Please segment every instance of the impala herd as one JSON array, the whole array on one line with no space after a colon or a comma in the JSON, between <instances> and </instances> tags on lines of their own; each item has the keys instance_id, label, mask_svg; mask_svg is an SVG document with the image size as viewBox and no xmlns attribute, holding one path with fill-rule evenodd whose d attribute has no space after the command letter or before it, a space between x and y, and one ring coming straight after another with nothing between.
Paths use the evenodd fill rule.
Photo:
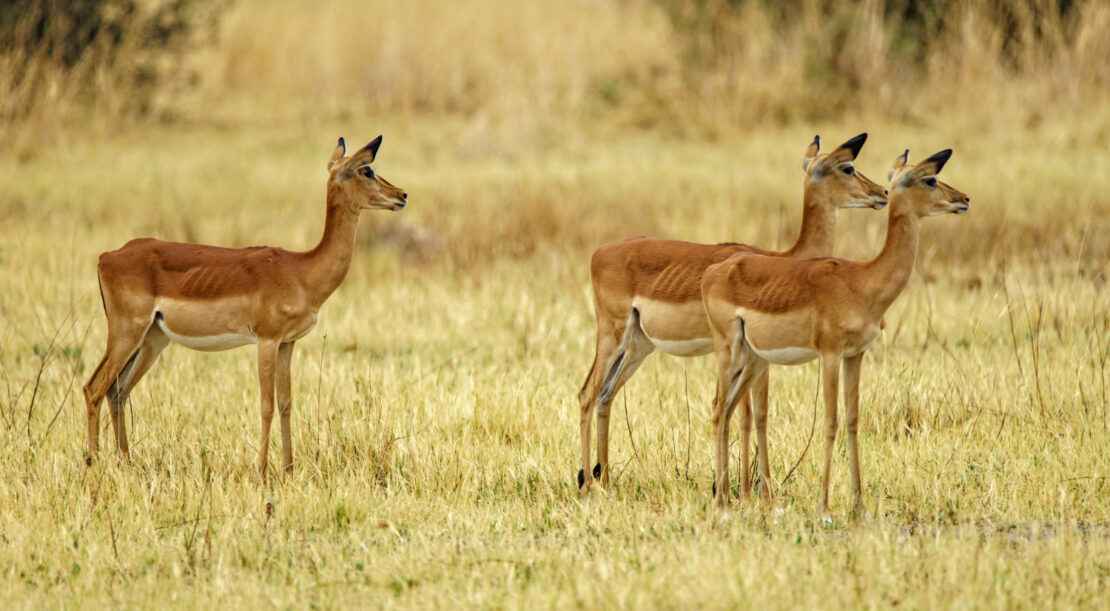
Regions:
<instances>
[{"instance_id":1,"label":"impala herd","mask_svg":"<svg viewBox=\"0 0 1110 611\"><path fill-rule=\"evenodd\" d=\"M911 167L907 150L895 160L885 188L867 178L854 165L868 135L863 133L824 154L816 136L805 152L802 224L793 247L775 252L739 243L705 244L638 237L599 247L589 262L597 325L595 357L579 393L581 467L577 476L580 494L587 494L596 479L603 488L609 485L609 409L616 395L654 350L685 357L716 354L719 373L712 417L715 473L713 489L718 506L729 505L728 445L731 415L741 406L741 465L748 466L753 415L758 439L756 457L763 498L770 500L767 425L770 364L797 365L819 358L824 395L826 444L819 510L827 514L832 453L838 426L838 393L842 371L855 513L863 506L857 435L861 368L864 352L881 333L883 316L904 289L914 268L922 217L969 211L969 196L936 179L953 152L946 148ZM275 404L280 415L284 470L292 470L291 406L291 364L294 344L313 328L320 307L344 280L352 260L360 212L373 209L401 210L408 195L376 173L372 166L383 140L380 135L349 157L341 137L328 163L325 228L319 244L307 252L294 252L272 247L226 248L142 238L99 256L98 281L108 327L106 352L84 388L88 425L87 463L91 464L98 448L100 403L107 397L118 450L127 458L129 451L123 407L129 394L170 342L205 352L257 344L262 417L258 465L263 480L267 477L269 437ZM889 208L886 241L879 255L866 263L832 257L839 208ZM597 417L597 463L591 468L591 425ZM740 495L750 497L752 484L745 469L741 470Z\"/></svg>"}]
</instances>

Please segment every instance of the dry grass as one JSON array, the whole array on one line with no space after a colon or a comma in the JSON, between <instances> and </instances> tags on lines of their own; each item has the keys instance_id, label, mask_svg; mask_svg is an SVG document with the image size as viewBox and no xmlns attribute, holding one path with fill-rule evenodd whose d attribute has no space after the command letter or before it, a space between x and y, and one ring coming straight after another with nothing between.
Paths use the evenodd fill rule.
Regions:
<instances>
[{"instance_id":1,"label":"dry grass","mask_svg":"<svg viewBox=\"0 0 1110 611\"><path fill-rule=\"evenodd\" d=\"M989 258L949 256L936 246L1002 224L1014 193L1028 207L1014 216L1049 223L1091 252L1105 252L1105 214L1094 203L1107 173L1081 184L1020 172L1003 185L995 156L957 152L947 178L974 196L972 216L932 221L919 278L889 316L887 337L869 359L864 385L864 469L870 518L823 526L813 514L819 474L811 451L768 513L749 507L723 518L710 508L707 420L713 369L708 362L655 357L630 386L615 410L616 491L580 504L574 489L577 425L574 394L591 356L592 332L585 263L591 240L619 234L622 223L701 240L749 239L770 243L796 223L800 131L772 131L723 146L647 142L638 137L574 151L541 151L522 161L421 158L440 130L371 117L297 131L155 131L45 151L32 162L0 166L6 192L0 215L9 232L0 253L3 270L0 434L5 453L0 480L3 598L28 606L160 605L345 606L371 598L383 606L814 606L976 606L1091 605L1108 584L1108 373L1110 325L1106 258L1062 255L1063 240L960 247ZM297 473L265 487L253 475L258 422L253 353L246 349L213 356L172 348L131 399L134 461L121 465L109 450L91 470L82 465L84 415L78 390L104 343L93 272L94 254L139 233L227 244L270 243L305 248L318 236L322 215L322 166L332 134L371 123L388 134L378 170L411 192L413 205L401 215L367 218L376 228L402 222L442 231L443 254L422 265L369 244L295 359ZM815 373L807 367L776 371L772 415L773 472L784 477L808 442L814 406ZM906 141L933 148L954 135L878 125L861 167L879 175L877 157ZM881 239L882 214L846 213L841 232L847 253L873 252ZM1106 153L1089 150L1071 162L1106 167ZM1004 163L1032 166L1036 148L1006 156ZM843 458L837 461L837 506L844 507ZM1058 215L1056 201L1069 201L1078 214ZM529 247L518 223L537 233Z\"/></svg>"},{"instance_id":2,"label":"dry grass","mask_svg":"<svg viewBox=\"0 0 1110 611\"><path fill-rule=\"evenodd\" d=\"M106 117L0 154L0 604L6 608L89 607L598 607L1097 608L1110 584L1110 253L1110 116L1089 91L1098 74L1083 73L1079 96L1041 107L1024 100L989 109L992 93L908 100L907 114L862 105L820 122L792 116L743 125L703 114L695 121L721 129L639 129L645 103L599 110L589 84L639 57L647 76L676 58L669 22L638 3L514 9L518 22L458 8L429 9L432 3L347 5L332 12L240 2L228 20L224 46L197 60L213 69L182 122L128 126ZM834 467L834 522L814 515L820 474L809 442L816 403L813 366L775 370L771 417L772 472L780 479L802 458L771 511L745 505L724 516L710 508L709 406L714 376L709 360L650 358L614 407L615 490L580 501L576 493L578 415L575 394L591 358L593 325L586 268L587 253L602 241L640 232L703 241L743 240L772 246L791 240L798 221L801 149L818 130L830 145L865 128L873 134L858 165L876 179L906 145L916 157L953 145L945 179L973 196L970 216L929 220L915 281L887 317L887 332L865 365L861 425L867 518L847 521L846 457L839 451ZM104 433L101 462L83 466L85 415L79 389L99 357L105 333L94 274L95 255L139 234L228 245L311 246L322 230L324 163L335 135L358 140L385 132L379 172L410 193L412 205L399 215L368 214L355 266L294 359L296 472L263 485L254 473L259 418L253 350L208 355L171 347L131 397L132 463L122 464ZM841 255L864 258L881 244L885 215L854 210L841 216ZM1046 92L1049 85L1022 79L1010 91ZM501 74L487 67L506 54L521 60ZM1090 31L1076 49L1103 43ZM29 134L38 118L15 127Z\"/></svg>"}]
</instances>

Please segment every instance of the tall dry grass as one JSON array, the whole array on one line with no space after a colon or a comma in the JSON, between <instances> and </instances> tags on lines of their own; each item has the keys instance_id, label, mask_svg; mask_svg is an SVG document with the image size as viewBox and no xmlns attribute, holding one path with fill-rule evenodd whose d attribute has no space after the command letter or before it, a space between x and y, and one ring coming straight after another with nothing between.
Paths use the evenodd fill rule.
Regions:
<instances>
[{"instance_id":1,"label":"tall dry grass","mask_svg":"<svg viewBox=\"0 0 1110 611\"><path fill-rule=\"evenodd\" d=\"M188 67L189 85L151 93L158 116L231 124L287 118L308 121L366 113L455 119L467 125L476 143L495 152L514 140L543 147L561 132L645 128L708 138L773 123L821 122L847 114L922 123L939 114L974 125L1003 120L1038 122L1051 113L1084 111L1105 105L1110 84L1110 5L1096 1L1073 2L1063 12L1055 0L1000 0L982 3L936 2L921 5L878 0L850 3L809 0L775 3L710 0L694 3L663 0L584 1L556 4L474 0L452 3L418 0L403 3L344 0L323 4L282 1L197 4L221 14L216 41L189 45L174 57ZM135 111L134 72L143 61L142 31L109 64L94 52L78 66L61 70L47 57L29 57L18 48L0 51L0 86L11 91L4 104L25 104L33 96L32 122L3 108L6 128L50 125L52 119L82 110L106 123ZM24 77L29 64L36 78Z\"/></svg>"},{"instance_id":2,"label":"tall dry grass","mask_svg":"<svg viewBox=\"0 0 1110 611\"><path fill-rule=\"evenodd\" d=\"M122 105L128 86L89 89L44 62L41 69L62 88L4 126L0 157L0 607L141 607L490 608L1081 608L1101 606L1110 582L1110 291L1110 112L1104 104L1106 8L1079 2L1064 20L1036 19L1044 1L953 4L927 48L904 48L901 19L874 3L702 3L688 15L663 2L506 3L240 1L224 13L220 41L184 56L200 80L163 98L169 111L145 117ZM591 359L594 328L586 261L598 243L634 234L783 246L796 234L802 185L801 152L816 131L831 145L866 128L871 134L857 167L877 180L906 145L913 159L951 145L957 152L942 177L973 196L971 215L928 220L914 281L886 317L887 331L866 358L860 424L867 517L847 521L846 459L837 447L833 521L813 514L820 478L813 367L780 368L773 373L770 436L778 502L770 511L748 504L725 516L711 509L709 411L715 374L711 361L652 356L613 407L614 490L579 501L574 482L579 414L575 395ZM298 347L293 368L295 472L261 483L254 468L259 420L255 358L249 349L209 355L171 346L130 398L133 461L124 464L103 432L101 461L85 467L82 383L99 359L106 333L95 277L96 255L138 235L232 246L264 243L302 250L320 239L326 159L338 134L352 142L385 133L377 170L412 195L405 212L367 215L352 271ZM838 254L862 259L879 251L887 217L880 212L841 213ZM1020 8L1004 28L995 19L1000 7Z\"/></svg>"},{"instance_id":3,"label":"tall dry grass","mask_svg":"<svg viewBox=\"0 0 1110 611\"><path fill-rule=\"evenodd\" d=\"M614 489L580 502L575 485L579 414L576 393L593 355L594 327L586 261L597 241L641 230L701 241L736 239L770 246L791 239L800 212L801 149L812 135L798 127L714 143L674 142L664 138L596 140L579 152L569 145L520 159L428 154L442 139L439 126L384 119L379 172L410 192L410 206L400 214L368 213L362 223L397 220L435 229L445 242L440 258L418 266L382 248L360 248L346 281L322 309L316 329L297 344L293 385L294 472L262 484L255 473L259 420L255 353L249 348L211 355L171 345L132 395L127 409L133 460L119 461L104 414L100 461L84 466L85 413L80 387L98 361L107 336L95 276L96 254L142 234L236 246L263 243L303 249L319 239L324 215L324 169L333 134L365 128L365 116L321 126L279 124L246 128L153 126L139 134L48 149L23 162L0 162L0 427L0 607L356 607L370 602L384 608L1010 608L1100 608L1110 583L1110 295L1104 283L1110 260L1069 257L1062 244L1106 245L1106 213L1079 215L1110 189L1110 152L1090 146L1052 159L1037 148L1001 156L1005 133L958 148L943 177L972 196L972 214L927 220L919 273L886 318L887 332L868 354L862 386L861 451L868 516L848 521L847 454L836 448L832 523L814 513L822 472L815 368L783 366L772 373L770 453L778 500L770 511L749 503L724 516L711 506L710 409L716 373L711 360L651 356L612 408ZM879 124L858 165L876 177L901 145L928 151L954 137L950 128ZM880 249L885 214L861 209L840 214L841 253L862 258ZM1043 228L1036 239L995 241L983 228L1020 225ZM848 126L835 126L826 139L851 136Z\"/></svg>"}]
</instances>

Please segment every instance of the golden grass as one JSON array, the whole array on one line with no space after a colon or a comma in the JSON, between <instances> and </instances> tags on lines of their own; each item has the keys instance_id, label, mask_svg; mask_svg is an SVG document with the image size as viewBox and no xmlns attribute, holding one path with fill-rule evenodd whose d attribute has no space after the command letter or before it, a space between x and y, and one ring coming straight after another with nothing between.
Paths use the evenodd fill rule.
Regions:
<instances>
[{"instance_id":1,"label":"golden grass","mask_svg":"<svg viewBox=\"0 0 1110 611\"><path fill-rule=\"evenodd\" d=\"M804 11L796 31L767 35L768 15L745 14L720 30L731 42L695 77L685 73L687 46L655 3L333 3L325 11L294 2L241 2L227 15L221 44L192 59L205 69L200 88L175 102L179 120L130 124L110 112L90 116L55 99L8 129L0 169L0 600L3 607L616 607L1079 608L1100 606L1110 580L1110 211L1110 115L1103 104L1106 8L1085 3L1076 37L1025 47L1017 68L999 68L999 41L968 9L949 46L938 46L919 82L899 80L882 23L837 65L843 76L881 82L862 97L822 90L789 60L824 30ZM709 415L715 371L709 360L652 356L618 399L613 414L614 491L577 499L578 388L593 355L593 317L587 272L588 253L603 241L636 234L782 246L794 237L800 210L802 149L818 131L828 147L865 129L872 133L858 166L876 180L905 146L915 159L951 145L956 152L943 177L973 197L970 216L929 219L914 281L887 317L886 334L864 365L861 429L866 518L848 521L847 461L840 447L834 465L834 521L816 516L820 435L812 435L817 377L814 365L773 371L770 435L777 499L773 509L740 505L724 516L711 507ZM295 473L263 485L254 471L259 421L254 351L205 354L170 347L130 400L132 463L120 463L106 428L98 463L84 467L85 416L80 387L99 358L106 334L94 277L96 255L139 235L238 246L261 243L307 249L323 228L324 163L338 134L356 144L385 133L378 171L412 195L402 214L368 213L353 269L294 358ZM850 210L841 215L839 255L867 258L881 246L886 214Z\"/></svg>"},{"instance_id":2,"label":"golden grass","mask_svg":"<svg viewBox=\"0 0 1110 611\"><path fill-rule=\"evenodd\" d=\"M1048 153L1040 147L1006 148L1004 134L961 145L944 174L974 198L970 217L931 219L919 276L888 317L887 334L865 366L862 438L868 518L825 525L814 515L819 477L815 451L807 453L770 512L744 506L724 517L710 508L708 416L713 380L709 361L653 357L618 401L614 413L615 491L580 502L576 497L577 389L592 356L592 323L585 260L595 242L641 226L666 236L773 243L791 234L797 221L802 129L768 130L724 144L671 143L639 136L539 150L515 159L455 152L425 155L442 138L440 126L364 116L346 123L296 128L149 130L42 151L30 161L0 164L3 271L0 440L6 453L0 472L1 599L24 606L352 606L657 606L1039 607L1096 605L1110 578L1107 493L1110 428L1107 395L1110 325L1106 257L1064 253L1069 240L1104 254L1106 172L1071 179L1068 168L1106 168L1104 148ZM413 194L409 210L363 220L376 229L400 222L433 228L444 245L441 254L422 264L368 242L294 361L296 473L263 486L253 472L259 422L253 351L208 355L172 347L132 397L133 463L120 464L109 441L94 468L83 466L84 414L80 388L105 338L94 276L95 254L138 234L237 245L262 242L303 249L317 238L322 224L323 165L333 133L361 133L372 125L387 133L378 171ZM773 474L781 479L798 460L811 435L816 377L812 366L775 370L771 427ZM904 142L925 153L961 135L878 124L860 167L876 177ZM857 211L842 215L842 252L863 257L880 244L884 214ZM1009 218L1046 223L1059 239L942 248L977 239ZM846 507L845 459L837 452L835 511ZM855 131L839 124L824 131L830 141Z\"/></svg>"}]
</instances>

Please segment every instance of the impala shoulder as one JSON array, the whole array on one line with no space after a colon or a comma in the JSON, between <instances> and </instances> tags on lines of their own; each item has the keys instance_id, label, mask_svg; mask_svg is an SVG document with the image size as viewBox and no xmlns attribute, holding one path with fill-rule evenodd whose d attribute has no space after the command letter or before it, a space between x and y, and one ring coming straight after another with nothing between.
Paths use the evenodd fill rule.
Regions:
<instances>
[{"instance_id":1,"label":"impala shoulder","mask_svg":"<svg viewBox=\"0 0 1110 611\"><path fill-rule=\"evenodd\" d=\"M702 287L708 287L726 280L729 277L734 266L738 264L738 254L707 266L702 275Z\"/></svg>"},{"instance_id":2,"label":"impala shoulder","mask_svg":"<svg viewBox=\"0 0 1110 611\"><path fill-rule=\"evenodd\" d=\"M137 238L129 241L116 250L102 252L98 257L98 268L102 271L126 265L147 255L160 241L153 238Z\"/></svg>"}]
</instances>

